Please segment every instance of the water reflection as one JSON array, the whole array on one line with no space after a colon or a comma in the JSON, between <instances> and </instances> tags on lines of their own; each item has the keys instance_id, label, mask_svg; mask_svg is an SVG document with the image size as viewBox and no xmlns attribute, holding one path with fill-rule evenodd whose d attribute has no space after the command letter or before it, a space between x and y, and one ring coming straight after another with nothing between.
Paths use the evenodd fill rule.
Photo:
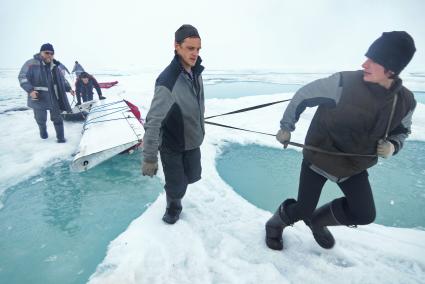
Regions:
<instances>
[{"instance_id":1,"label":"water reflection","mask_svg":"<svg viewBox=\"0 0 425 284\"><path fill-rule=\"evenodd\" d=\"M242 196L254 205L273 212L283 199L297 196L299 176L299 169L303 154L294 150L283 150L254 145L243 146L235 144L230 144L223 151L217 162L217 168L220 176ZM380 159L378 165L369 170L370 180L377 210L377 216L376 223L396 227L425 227L425 213L423 209L425 205L425 142L407 141L403 150L395 156L388 159ZM334 183L327 182L322 192L319 204L323 204L335 198L341 197L342 193Z\"/></svg>"},{"instance_id":2,"label":"water reflection","mask_svg":"<svg viewBox=\"0 0 425 284\"><path fill-rule=\"evenodd\" d=\"M68 179L62 178L66 175L69 175L69 170L67 164L60 164L48 169L44 174L44 183L43 194L45 205L42 215L47 223L56 227L72 236L73 236L81 229L77 222L74 222L80 215L82 203L82 190L78 184L74 183L72 178Z\"/></svg>"},{"instance_id":3,"label":"water reflection","mask_svg":"<svg viewBox=\"0 0 425 284\"><path fill-rule=\"evenodd\" d=\"M154 179L140 176L140 151L133 155L120 155L84 173L72 173L69 168L70 161L62 161L43 170L41 174L10 188L5 194L4 205L0 213L0 283L41 283L45 284L54 283L73 283L85 283L105 255L108 244L127 228L130 222L142 214L146 209L148 204L152 203L163 190L158 178Z\"/></svg>"}]
</instances>

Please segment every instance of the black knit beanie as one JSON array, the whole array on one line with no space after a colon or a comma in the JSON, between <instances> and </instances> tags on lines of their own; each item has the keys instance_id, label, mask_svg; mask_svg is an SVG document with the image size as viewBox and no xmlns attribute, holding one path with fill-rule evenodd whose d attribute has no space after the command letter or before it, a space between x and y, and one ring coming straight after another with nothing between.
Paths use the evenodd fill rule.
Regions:
<instances>
[{"instance_id":1,"label":"black knit beanie","mask_svg":"<svg viewBox=\"0 0 425 284\"><path fill-rule=\"evenodd\" d=\"M52 45L53 44L47 43L43 44L40 48L40 52L45 51L49 51L53 53L54 53L54 49Z\"/></svg>"},{"instance_id":2,"label":"black knit beanie","mask_svg":"<svg viewBox=\"0 0 425 284\"><path fill-rule=\"evenodd\" d=\"M372 60L398 75L407 65L411 60L416 50L413 38L405 31L393 31L391 32L384 32L379 38L375 40L369 48L365 55Z\"/></svg>"},{"instance_id":3,"label":"black knit beanie","mask_svg":"<svg viewBox=\"0 0 425 284\"><path fill-rule=\"evenodd\" d=\"M182 25L175 33L175 40L178 44L179 43L183 42L184 39L190 37L195 37L200 38L199 34L197 30L194 26L186 24L187 25Z\"/></svg>"}]
</instances>

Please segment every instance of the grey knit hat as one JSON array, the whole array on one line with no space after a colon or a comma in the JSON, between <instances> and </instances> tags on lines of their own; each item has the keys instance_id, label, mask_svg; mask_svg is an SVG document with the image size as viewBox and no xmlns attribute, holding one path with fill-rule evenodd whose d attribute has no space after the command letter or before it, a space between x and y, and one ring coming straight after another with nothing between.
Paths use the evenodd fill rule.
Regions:
<instances>
[{"instance_id":1,"label":"grey knit hat","mask_svg":"<svg viewBox=\"0 0 425 284\"><path fill-rule=\"evenodd\" d=\"M190 37L195 37L200 38L199 34L197 30L194 26L187 24L183 25L175 32L175 40L178 44L179 43L183 42L184 39Z\"/></svg>"}]
</instances>

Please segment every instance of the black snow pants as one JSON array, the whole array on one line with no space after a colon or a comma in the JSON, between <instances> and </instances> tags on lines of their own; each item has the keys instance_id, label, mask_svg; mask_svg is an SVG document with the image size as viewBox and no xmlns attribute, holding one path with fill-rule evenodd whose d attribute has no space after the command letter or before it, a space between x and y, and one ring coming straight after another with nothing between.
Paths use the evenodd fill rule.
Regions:
<instances>
[{"instance_id":1,"label":"black snow pants","mask_svg":"<svg viewBox=\"0 0 425 284\"><path fill-rule=\"evenodd\" d=\"M368 177L368 173L366 170L357 174L342 182L337 183L344 194L344 197L339 198L332 200L332 208L335 218L343 225L365 225L371 223L375 220L376 214L375 206L371 188ZM309 162L305 161L302 162L297 202L288 206L288 214L292 222L310 218L317 205L323 187L328 179L309 168Z\"/></svg>"},{"instance_id":2,"label":"black snow pants","mask_svg":"<svg viewBox=\"0 0 425 284\"><path fill-rule=\"evenodd\" d=\"M201 153L199 148L194 149L181 152L177 152L162 148L161 147L160 153L165 179L165 186L164 186L167 196L173 199L181 199L185 195L188 184L201 180Z\"/></svg>"}]
</instances>

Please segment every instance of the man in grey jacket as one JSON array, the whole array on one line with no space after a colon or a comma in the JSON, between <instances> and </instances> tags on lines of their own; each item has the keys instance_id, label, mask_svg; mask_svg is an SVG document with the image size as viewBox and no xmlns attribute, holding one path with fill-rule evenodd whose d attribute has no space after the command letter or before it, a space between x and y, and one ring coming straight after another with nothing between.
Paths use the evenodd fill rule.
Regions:
<instances>
[{"instance_id":1,"label":"man in grey jacket","mask_svg":"<svg viewBox=\"0 0 425 284\"><path fill-rule=\"evenodd\" d=\"M376 214L372 191L368 177L367 169L375 165L380 157L387 158L399 152L402 148L405 140L409 134L416 102L412 93L403 86L399 74L410 61L416 50L412 37L406 32L394 31L385 33L372 44L366 53L367 60L362 64L363 70L339 72L327 78L320 79L306 85L297 92L284 112L276 138L286 148L299 118L306 107L318 106L307 133L305 144L317 149L304 149L297 200L293 199L286 199L266 224L266 243L269 248L279 250L283 248L282 232L284 228L302 219L310 228L316 241L322 247L328 249L334 247L335 241L327 226L344 225L348 226L365 225L374 221ZM327 180L335 181L344 193L344 197L338 198L316 209L323 186Z\"/></svg>"},{"instance_id":2,"label":"man in grey jacket","mask_svg":"<svg viewBox=\"0 0 425 284\"><path fill-rule=\"evenodd\" d=\"M204 136L204 94L202 76L203 67L199 55L201 47L201 40L196 28L190 25L183 25L175 33L175 55L172 61L159 76L156 81L154 96L145 123L145 134L143 140L143 155L142 174L152 177L156 174L158 167L158 160L157 155L159 149L165 177L165 187L167 204L165 213L162 221L173 225L179 218L182 209L181 200L185 194L188 185L201 179L201 156L200 149Z\"/></svg>"},{"instance_id":3,"label":"man in grey jacket","mask_svg":"<svg viewBox=\"0 0 425 284\"><path fill-rule=\"evenodd\" d=\"M22 66L18 77L20 85L28 94L27 103L28 107L32 108L34 112L34 117L39 127L40 136L43 140L48 138L46 123L47 119L47 110L50 110L50 118L54 125L58 143L65 143L63 120L61 114L62 111L71 112L71 108L65 92L70 92L74 96L74 92L68 82L65 78L60 68L61 63L54 59L54 47L49 43L41 45L40 52L36 54Z\"/></svg>"},{"instance_id":4,"label":"man in grey jacket","mask_svg":"<svg viewBox=\"0 0 425 284\"><path fill-rule=\"evenodd\" d=\"M77 78L77 80L84 71L85 73L85 71L81 64L80 65L78 61L75 61L75 64L71 72L76 74Z\"/></svg>"}]
</instances>

